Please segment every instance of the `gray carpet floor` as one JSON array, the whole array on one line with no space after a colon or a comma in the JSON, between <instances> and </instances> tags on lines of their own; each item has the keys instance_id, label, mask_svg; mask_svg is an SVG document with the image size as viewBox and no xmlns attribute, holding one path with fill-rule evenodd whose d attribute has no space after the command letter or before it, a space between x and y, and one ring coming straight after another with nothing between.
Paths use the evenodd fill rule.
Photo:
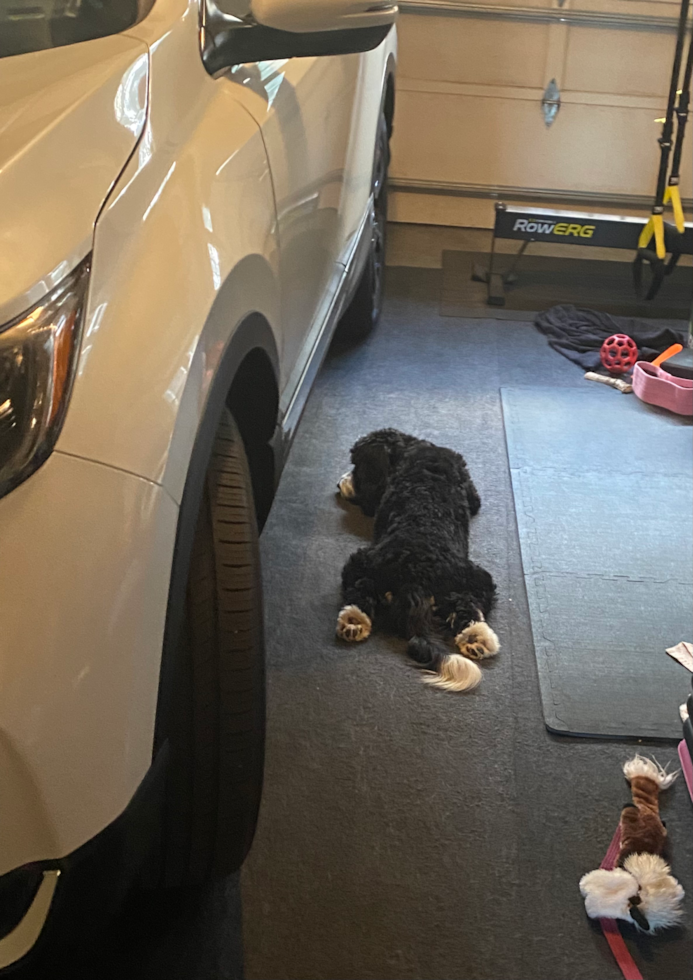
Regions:
<instances>
[{"instance_id":1,"label":"gray carpet floor","mask_svg":"<svg viewBox=\"0 0 693 980\"><path fill-rule=\"evenodd\" d=\"M597 928L585 919L577 884L582 873L599 865L629 793L619 770L633 745L552 736L544 728L507 462L499 390L512 385L585 386L579 369L552 351L530 324L487 320L464 321L438 315L440 272L399 268L389 272L387 308L377 332L359 348L331 353L310 399L262 541L268 632L269 699L266 786L257 840L241 877L246 980L616 980L620 975ZM348 449L359 434L389 424L463 451L484 502L472 530L472 553L495 574L500 598L493 623L504 647L477 690L463 697L427 689L403 658L401 642L379 635L354 648L334 639L341 566L351 551L370 535L369 521L335 499L335 482L348 465ZM691 903L688 899L686 927L655 939L631 941L646 980L685 980L692 974ZM693 809L681 783L663 800L677 874L693 898ZM676 756L673 748L656 747L661 762Z\"/></svg>"}]
</instances>

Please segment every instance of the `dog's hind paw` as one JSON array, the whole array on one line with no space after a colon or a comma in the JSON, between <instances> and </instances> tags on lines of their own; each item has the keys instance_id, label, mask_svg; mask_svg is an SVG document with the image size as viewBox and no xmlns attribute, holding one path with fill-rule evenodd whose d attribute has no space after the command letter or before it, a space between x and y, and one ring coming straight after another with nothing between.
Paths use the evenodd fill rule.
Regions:
<instances>
[{"instance_id":1,"label":"dog's hind paw","mask_svg":"<svg viewBox=\"0 0 693 980\"><path fill-rule=\"evenodd\" d=\"M349 642L358 642L367 639L371 632L372 624L370 617L355 605L349 605L342 608L338 617L336 632L338 637Z\"/></svg>"},{"instance_id":2,"label":"dog's hind paw","mask_svg":"<svg viewBox=\"0 0 693 980\"><path fill-rule=\"evenodd\" d=\"M473 622L456 636L455 643L462 655L473 660L482 660L494 656L500 650L500 644L497 636L485 622Z\"/></svg>"}]
</instances>

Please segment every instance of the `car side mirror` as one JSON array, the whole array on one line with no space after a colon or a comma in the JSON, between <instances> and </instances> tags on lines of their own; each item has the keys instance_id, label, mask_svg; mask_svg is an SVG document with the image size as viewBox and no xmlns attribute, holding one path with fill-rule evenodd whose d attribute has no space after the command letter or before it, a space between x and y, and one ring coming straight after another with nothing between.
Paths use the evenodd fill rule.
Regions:
<instances>
[{"instance_id":1,"label":"car side mirror","mask_svg":"<svg viewBox=\"0 0 693 980\"><path fill-rule=\"evenodd\" d=\"M251 0L250 10L257 23L269 28L295 33L310 33L328 31L359 29L390 26L393 22L397 13L397 5L387 0L325 0Z\"/></svg>"},{"instance_id":2,"label":"car side mirror","mask_svg":"<svg viewBox=\"0 0 693 980\"><path fill-rule=\"evenodd\" d=\"M284 59L295 57L314 57L364 52L375 48L384 40L397 16L398 7L387 0L251 0L249 12L242 16L223 12L219 6L229 7L225 0L205 0L202 30L204 64L210 74L219 75L234 66L263 60Z\"/></svg>"}]
</instances>

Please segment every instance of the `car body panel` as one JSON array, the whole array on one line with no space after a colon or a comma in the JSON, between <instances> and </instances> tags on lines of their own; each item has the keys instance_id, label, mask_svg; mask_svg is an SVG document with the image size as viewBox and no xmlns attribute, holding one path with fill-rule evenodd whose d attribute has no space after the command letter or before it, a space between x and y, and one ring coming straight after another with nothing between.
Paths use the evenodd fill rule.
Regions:
<instances>
[{"instance_id":1,"label":"car body panel","mask_svg":"<svg viewBox=\"0 0 693 980\"><path fill-rule=\"evenodd\" d=\"M0 501L2 565L13 572L4 576L0 599L0 763L2 802L0 809L0 874L29 861L63 857L92 837L126 807L150 765L164 620L178 509L162 487L112 468L55 452L31 478Z\"/></svg>"},{"instance_id":2,"label":"car body panel","mask_svg":"<svg viewBox=\"0 0 693 980\"><path fill-rule=\"evenodd\" d=\"M341 138L338 166L328 168L329 154L312 170L304 168L294 144L317 155L317 140L334 91L321 83L316 64L329 65L336 79L345 78L338 64L347 63L355 87L382 84L394 37L367 55L295 60L279 98L311 100L297 85L307 70L325 99L307 124L307 114L286 109L279 132L266 90L264 102L243 75L211 79L199 58L198 11L196 0L167 0L132 31L151 45L150 112L142 139L101 214L96 233L88 319L72 400L58 447L71 453L113 465L163 484L176 501L180 501L193 442L210 381L233 328L251 311L260 311L271 327L280 359L279 390L299 378L344 272L344 263L367 205L379 99L371 99L372 134L361 140L346 187L342 177L349 155L346 136ZM302 235L299 194L290 192L285 161L298 189L321 183L324 206L310 210ZM270 172L265 146L277 165L278 176ZM353 120L343 112L342 123L348 135ZM285 78L267 71L268 82ZM359 70L359 59L371 67Z\"/></svg>"},{"instance_id":3,"label":"car body panel","mask_svg":"<svg viewBox=\"0 0 693 980\"><path fill-rule=\"evenodd\" d=\"M0 59L0 216L0 325L29 308L71 271L91 248L94 224L102 204L142 133L146 114L148 57L145 43L129 37L113 36L85 43Z\"/></svg>"},{"instance_id":4,"label":"car body panel","mask_svg":"<svg viewBox=\"0 0 693 980\"><path fill-rule=\"evenodd\" d=\"M283 59L238 66L221 83L240 87L239 96L262 129L275 191L280 254L281 309L285 364L295 365L308 329L323 314L322 303L336 292L345 237L340 214L353 103L360 58L359 54L338 57ZM367 186L360 206L363 213L370 190Z\"/></svg>"},{"instance_id":5,"label":"car body panel","mask_svg":"<svg viewBox=\"0 0 693 980\"><path fill-rule=\"evenodd\" d=\"M271 180L260 129L234 96L233 87L221 85L206 73L200 60L196 4L190 4L171 24L151 52L150 81L151 108L143 137L101 213L96 232L88 314L72 399L57 448L112 465L165 485L175 500L180 502L193 443L209 384L233 330L248 312L259 311L273 329L280 358L281 345L276 224Z\"/></svg>"},{"instance_id":6,"label":"car body panel","mask_svg":"<svg viewBox=\"0 0 693 980\"><path fill-rule=\"evenodd\" d=\"M397 45L394 31L378 49L359 56L296 60L281 77L281 98L305 100L305 114L294 106L280 127L266 90L263 105L241 74L212 79L200 59L198 0L157 0L148 16L124 35L105 40L124 43L135 65L143 44L148 52L147 114L138 141L133 129L121 155L105 153L100 200L90 199L90 224L82 221L79 258L93 247L92 268L82 340L72 396L55 452L39 470L0 502L0 559L14 574L0 596L0 785L13 802L0 812L0 874L27 861L61 857L99 833L124 810L151 763L158 684L178 511L214 379L237 337L248 343L248 326L261 321L257 342L268 355L292 432L305 399L293 397L314 376L353 273L352 261L366 223L377 121L383 87ZM316 135L338 94L334 79L346 81L365 105L342 110L338 151L318 147ZM104 68L103 100L92 93L94 112L109 112L121 87ZM312 317L289 326L287 310L313 309ZM44 223L62 211L45 196ZM104 42L94 41L59 50L79 54ZM322 90L324 102L301 87L303 77ZM317 162L301 168L301 140ZM63 184L70 205L80 197L74 183ZM311 264L321 251L324 264L319 276ZM308 230L323 236L318 246L305 238ZM304 274L318 294L305 295ZM55 257L39 275L58 267ZM81 126L99 125L86 114Z\"/></svg>"},{"instance_id":7,"label":"car body panel","mask_svg":"<svg viewBox=\"0 0 693 980\"><path fill-rule=\"evenodd\" d=\"M348 144L345 166L345 175L339 207L340 221L344 243L344 251L349 254L353 245L369 201L373 174L375 141L380 113L383 108L388 73L393 72L397 50L397 36L393 29L376 53L360 57L354 90L352 113L350 124L351 137Z\"/></svg>"}]
</instances>

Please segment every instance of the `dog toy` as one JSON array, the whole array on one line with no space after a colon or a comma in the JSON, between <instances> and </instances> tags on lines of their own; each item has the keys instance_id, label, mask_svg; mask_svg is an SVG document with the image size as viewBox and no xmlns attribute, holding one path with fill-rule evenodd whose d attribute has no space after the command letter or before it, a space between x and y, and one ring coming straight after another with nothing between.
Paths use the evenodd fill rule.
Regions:
<instances>
[{"instance_id":1,"label":"dog toy","mask_svg":"<svg viewBox=\"0 0 693 980\"><path fill-rule=\"evenodd\" d=\"M667 348L664 352L660 354L651 362L654 367L659 367L662 363L682 351L683 349L682 344L676 343Z\"/></svg>"},{"instance_id":2,"label":"dog toy","mask_svg":"<svg viewBox=\"0 0 693 980\"><path fill-rule=\"evenodd\" d=\"M623 808L620 820L620 846L613 869L600 868L583 876L580 881L580 890L585 900L586 911L590 918L620 919L635 925L642 932L651 932L676 925L682 917L683 888L673 876L663 856L667 839L667 831L659 816L659 792L671 785L679 773L668 773L653 760L638 755L624 763L623 772L631 786L632 802Z\"/></svg>"},{"instance_id":3,"label":"dog toy","mask_svg":"<svg viewBox=\"0 0 693 980\"><path fill-rule=\"evenodd\" d=\"M636 363L638 356L638 349L636 343L626 334L614 334L606 339L603 343L600 350L600 358L604 367L612 374L624 374Z\"/></svg>"},{"instance_id":4,"label":"dog toy","mask_svg":"<svg viewBox=\"0 0 693 980\"><path fill-rule=\"evenodd\" d=\"M615 388L623 393L631 393L634 386L621 378L617 378L600 374L595 372L587 371L584 376L586 380L598 382Z\"/></svg>"}]
</instances>

